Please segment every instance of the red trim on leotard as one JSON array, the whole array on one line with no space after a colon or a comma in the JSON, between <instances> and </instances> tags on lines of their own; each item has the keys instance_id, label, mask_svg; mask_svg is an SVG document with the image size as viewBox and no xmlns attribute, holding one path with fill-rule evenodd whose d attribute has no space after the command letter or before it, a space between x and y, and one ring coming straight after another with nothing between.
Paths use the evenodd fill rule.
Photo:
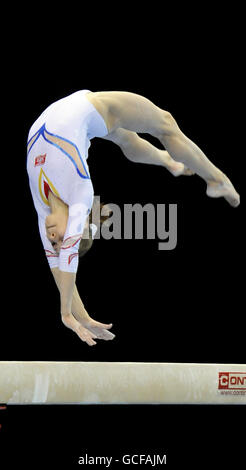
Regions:
<instances>
[{"instance_id":1,"label":"red trim on leotard","mask_svg":"<svg viewBox=\"0 0 246 470\"><path fill-rule=\"evenodd\" d=\"M74 253L70 255L68 259L68 263L69 265L74 257L78 256L78 253Z\"/></svg>"},{"instance_id":2,"label":"red trim on leotard","mask_svg":"<svg viewBox=\"0 0 246 470\"><path fill-rule=\"evenodd\" d=\"M46 181L43 181L44 185L44 192L47 199L48 201L49 192L51 191L50 187Z\"/></svg>"},{"instance_id":3,"label":"red trim on leotard","mask_svg":"<svg viewBox=\"0 0 246 470\"><path fill-rule=\"evenodd\" d=\"M58 257L59 255L54 253L49 250L45 250L46 256L49 257Z\"/></svg>"},{"instance_id":4,"label":"red trim on leotard","mask_svg":"<svg viewBox=\"0 0 246 470\"><path fill-rule=\"evenodd\" d=\"M80 235L79 238L74 241L75 242L70 245L65 247L63 246L61 246L61 249L65 250L75 246L81 239L82 237L82 235ZM75 237L73 236L68 237L65 241L64 239L63 244L69 240L70 239L74 239Z\"/></svg>"}]
</instances>

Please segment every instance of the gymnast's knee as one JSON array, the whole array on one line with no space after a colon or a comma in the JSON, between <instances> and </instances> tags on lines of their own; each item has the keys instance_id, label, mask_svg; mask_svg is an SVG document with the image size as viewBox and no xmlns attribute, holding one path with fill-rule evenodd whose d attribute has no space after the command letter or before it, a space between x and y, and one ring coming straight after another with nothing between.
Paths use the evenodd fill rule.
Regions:
<instances>
[{"instance_id":1,"label":"gymnast's knee","mask_svg":"<svg viewBox=\"0 0 246 470\"><path fill-rule=\"evenodd\" d=\"M159 126L156 132L156 137L160 139L167 136L173 136L177 133L179 129L176 121L171 113L167 111L163 110L162 109L161 114Z\"/></svg>"}]
</instances>

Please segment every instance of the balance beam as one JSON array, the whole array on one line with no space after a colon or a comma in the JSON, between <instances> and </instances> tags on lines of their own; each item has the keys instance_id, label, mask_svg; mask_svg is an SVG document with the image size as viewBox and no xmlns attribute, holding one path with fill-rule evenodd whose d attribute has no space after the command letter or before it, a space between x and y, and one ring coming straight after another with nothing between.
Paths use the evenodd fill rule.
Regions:
<instances>
[{"instance_id":1,"label":"balance beam","mask_svg":"<svg viewBox=\"0 0 246 470\"><path fill-rule=\"evenodd\" d=\"M209 364L187 363L95 362L31 362L5 361L0 363L0 403L5 404L246 404L246 364Z\"/></svg>"}]
</instances>

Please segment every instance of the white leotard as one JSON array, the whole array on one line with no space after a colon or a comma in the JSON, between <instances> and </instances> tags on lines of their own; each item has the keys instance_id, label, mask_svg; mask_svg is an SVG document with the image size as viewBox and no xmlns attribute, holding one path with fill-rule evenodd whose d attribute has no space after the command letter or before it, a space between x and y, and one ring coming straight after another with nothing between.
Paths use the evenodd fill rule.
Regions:
<instances>
[{"instance_id":1,"label":"white leotard","mask_svg":"<svg viewBox=\"0 0 246 470\"><path fill-rule=\"evenodd\" d=\"M85 96L90 90L80 90L50 105L33 124L28 134L27 153L27 169L32 197L38 217L39 232L50 267L58 267L61 271L76 272L78 265L78 250L85 223L92 206L94 193L87 161L90 140L96 137L103 137L109 133L102 117ZM48 192L51 191L69 206L69 213L67 225L59 256L55 251L46 235L45 218L51 213L48 199Z\"/></svg>"}]
</instances>

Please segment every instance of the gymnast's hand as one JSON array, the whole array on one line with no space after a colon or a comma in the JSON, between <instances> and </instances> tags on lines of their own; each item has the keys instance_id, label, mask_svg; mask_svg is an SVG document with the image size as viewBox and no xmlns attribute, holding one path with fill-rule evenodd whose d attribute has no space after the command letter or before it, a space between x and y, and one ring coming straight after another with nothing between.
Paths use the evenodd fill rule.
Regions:
<instances>
[{"instance_id":1,"label":"gymnast's hand","mask_svg":"<svg viewBox=\"0 0 246 470\"><path fill-rule=\"evenodd\" d=\"M87 329L94 334L95 334L98 339L102 339L107 341L112 340L116 337L115 336L112 332L108 331L108 330L112 328L113 324L104 324L94 320L88 316L88 318L82 319L79 320L82 325Z\"/></svg>"},{"instance_id":2,"label":"gymnast's hand","mask_svg":"<svg viewBox=\"0 0 246 470\"><path fill-rule=\"evenodd\" d=\"M89 346L92 346L98 344L93 340L97 338L97 335L83 326L83 325L74 318L72 314L68 314L66 315L62 315L62 321L64 325L76 333L82 341L86 342Z\"/></svg>"}]
</instances>

